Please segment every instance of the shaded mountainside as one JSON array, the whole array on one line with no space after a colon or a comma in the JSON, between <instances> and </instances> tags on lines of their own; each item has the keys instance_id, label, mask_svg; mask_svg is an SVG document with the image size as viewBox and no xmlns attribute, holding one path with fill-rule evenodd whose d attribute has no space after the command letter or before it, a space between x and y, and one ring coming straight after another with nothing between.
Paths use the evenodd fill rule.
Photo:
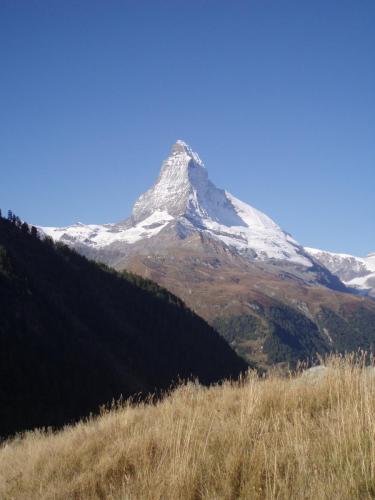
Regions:
<instances>
[{"instance_id":1,"label":"shaded mountainside","mask_svg":"<svg viewBox=\"0 0 375 500\"><path fill-rule=\"evenodd\" d=\"M198 377L202 383L209 384L231 376L235 377L248 366L207 323L188 309L180 299L151 281L126 273L121 274L86 259L64 245L54 243L49 239L42 241L29 233L26 225L18 225L0 217L0 436L37 426L59 426L97 410L99 405L120 397L166 389L179 378Z\"/></svg>"}]
</instances>

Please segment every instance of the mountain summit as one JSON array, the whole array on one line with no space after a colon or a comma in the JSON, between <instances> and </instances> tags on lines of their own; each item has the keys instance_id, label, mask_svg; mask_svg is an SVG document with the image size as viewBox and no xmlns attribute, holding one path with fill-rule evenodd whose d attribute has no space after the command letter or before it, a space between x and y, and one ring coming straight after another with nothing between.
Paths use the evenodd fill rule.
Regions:
<instances>
[{"instance_id":1,"label":"mountain summit","mask_svg":"<svg viewBox=\"0 0 375 500\"><path fill-rule=\"evenodd\" d=\"M153 280L179 297L193 310L215 327L242 356L265 367L275 363L296 362L302 359L313 359L316 353L324 354L333 351L342 352L359 348L368 349L375 344L375 301L352 294L316 253L304 248L265 214L236 198L227 191L217 188L210 180L204 164L198 155L184 142L179 139L172 147L169 155L163 163L155 184L137 199L129 219L113 224L101 225L78 224L64 228L43 228L44 232L56 240L66 243L88 257L101 261L119 270L125 269Z\"/></svg>"},{"instance_id":2,"label":"mountain summit","mask_svg":"<svg viewBox=\"0 0 375 500\"><path fill-rule=\"evenodd\" d=\"M185 142L179 140L172 146L170 156L164 161L157 181L153 187L141 196L136 202L133 209L133 216L136 222L148 217L157 210L164 210L174 217L183 216L197 221L204 218L211 218L219 220L220 216L228 219L228 223L238 224L241 222L233 211L233 209L228 203L224 192L216 188L208 179L207 171L199 157Z\"/></svg>"},{"instance_id":3,"label":"mountain summit","mask_svg":"<svg viewBox=\"0 0 375 500\"><path fill-rule=\"evenodd\" d=\"M114 259L127 254L130 246L138 242L150 240L167 228L174 227L179 237L183 238L195 231L219 241L232 251L252 260L281 260L308 267L313 265L310 258L296 241L265 214L236 198L228 192L218 188L209 180L207 171L198 154L184 141L178 140L172 147L169 157L163 162L159 176L155 184L137 199L134 205L131 217L123 222L115 224L97 225L87 225L77 224L64 228L46 227L41 229L48 235L71 246L85 247L94 252L99 250L102 257L105 247Z\"/></svg>"}]
</instances>

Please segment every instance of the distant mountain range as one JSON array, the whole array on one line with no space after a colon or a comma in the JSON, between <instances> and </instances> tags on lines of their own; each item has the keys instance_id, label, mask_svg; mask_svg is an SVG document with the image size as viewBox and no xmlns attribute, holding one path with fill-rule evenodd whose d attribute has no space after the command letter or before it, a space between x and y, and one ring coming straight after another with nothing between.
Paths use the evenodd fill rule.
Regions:
<instances>
[{"instance_id":1,"label":"distant mountain range","mask_svg":"<svg viewBox=\"0 0 375 500\"><path fill-rule=\"evenodd\" d=\"M351 288L358 293L371 296L375 298L375 253L371 253L366 257L356 257L348 254L336 253L310 248L304 248L308 253L322 265L328 269L342 281L346 286Z\"/></svg>"},{"instance_id":2,"label":"distant mountain range","mask_svg":"<svg viewBox=\"0 0 375 500\"><path fill-rule=\"evenodd\" d=\"M157 182L135 202L131 217L116 224L94 225L77 224L63 228L49 227L40 228L41 232L57 241L65 243L86 256L105 263L119 270L128 269L154 280L180 297L194 310L218 329L241 355L267 366L274 363L297 360L333 350L345 350L360 347L369 348L375 343L375 302L363 296L372 294L371 257L343 262L337 267L331 265L325 253L305 248L266 215L236 198L226 191L217 188L208 178L207 170L198 155L184 142L179 140L173 145L169 157L164 161ZM356 271L360 261L367 262L361 271Z\"/></svg>"}]
</instances>

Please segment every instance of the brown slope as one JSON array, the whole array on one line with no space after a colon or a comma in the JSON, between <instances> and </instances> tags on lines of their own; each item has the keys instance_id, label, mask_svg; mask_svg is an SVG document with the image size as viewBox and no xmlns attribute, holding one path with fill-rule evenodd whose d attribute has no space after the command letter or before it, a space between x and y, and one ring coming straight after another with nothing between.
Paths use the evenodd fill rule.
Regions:
<instances>
[{"instance_id":1,"label":"brown slope","mask_svg":"<svg viewBox=\"0 0 375 500\"><path fill-rule=\"evenodd\" d=\"M170 232L163 235L163 242L160 237L157 243L150 241L147 246L139 247L115 266L119 269L125 268L155 281L177 295L198 314L222 331L239 353L266 366L284 360L294 361L298 358L310 357L316 352L323 353L332 350L344 351L359 347L369 348L375 340L375 317L375 302L352 294L333 290L319 284L306 270L302 273L270 264L252 262L233 253L220 243L195 232L184 239L176 237ZM234 325L243 317L251 319L252 331L243 331ZM362 317L366 317L365 326L359 324ZM359 327L366 331L360 332Z\"/></svg>"}]
</instances>

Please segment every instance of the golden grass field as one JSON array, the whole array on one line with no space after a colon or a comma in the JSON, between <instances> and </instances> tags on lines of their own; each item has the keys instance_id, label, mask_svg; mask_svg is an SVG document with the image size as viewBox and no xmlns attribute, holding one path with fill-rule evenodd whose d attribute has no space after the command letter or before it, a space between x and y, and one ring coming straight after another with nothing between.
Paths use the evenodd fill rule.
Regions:
<instances>
[{"instance_id":1,"label":"golden grass field","mask_svg":"<svg viewBox=\"0 0 375 500\"><path fill-rule=\"evenodd\" d=\"M207 389L192 383L182 385L157 404L128 404L56 433L32 432L3 443L0 449L0 499L56 499L249 499L358 499L375 498L375 370L366 368L352 357L336 358L327 361L326 375L285 377L273 375L260 379L252 373L240 383L228 383Z\"/></svg>"}]
</instances>

